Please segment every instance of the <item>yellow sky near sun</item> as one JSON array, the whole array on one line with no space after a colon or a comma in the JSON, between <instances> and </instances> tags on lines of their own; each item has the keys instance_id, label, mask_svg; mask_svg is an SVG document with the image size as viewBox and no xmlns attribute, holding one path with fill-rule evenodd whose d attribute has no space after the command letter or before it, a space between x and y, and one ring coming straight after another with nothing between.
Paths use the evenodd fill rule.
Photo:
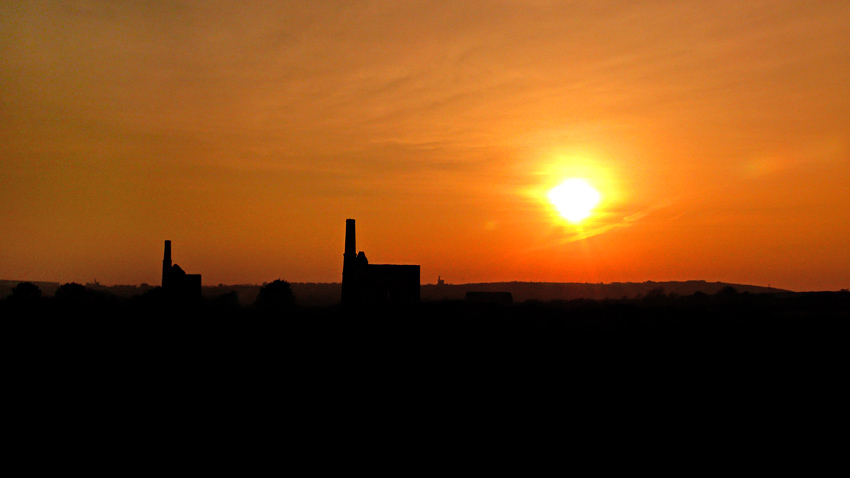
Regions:
<instances>
[{"instance_id":1,"label":"yellow sky near sun","mask_svg":"<svg viewBox=\"0 0 850 478\"><path fill-rule=\"evenodd\" d=\"M806 290L850 287L850 194L850 6L847 2L729 1L700 2L629 1L309 2L159 2L55 1L0 5L0 198L1 278L116 283L156 282L163 239L174 240L174 260L209 284L265 281L280 277L293 281L339 281L345 218L357 218L359 246L373 262L422 264L422 283L433 282L438 273L451 282L512 280L565 281L721 280ZM598 208L580 227L554 220L544 193L568 177L584 177L603 194Z\"/></svg>"}]
</instances>

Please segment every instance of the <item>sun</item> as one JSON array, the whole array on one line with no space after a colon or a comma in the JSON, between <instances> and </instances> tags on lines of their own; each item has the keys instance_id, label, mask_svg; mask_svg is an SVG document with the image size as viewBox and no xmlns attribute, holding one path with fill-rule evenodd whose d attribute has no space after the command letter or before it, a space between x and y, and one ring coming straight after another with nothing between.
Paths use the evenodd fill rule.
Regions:
<instances>
[{"instance_id":1,"label":"sun","mask_svg":"<svg viewBox=\"0 0 850 478\"><path fill-rule=\"evenodd\" d=\"M549 200L564 218L573 223L577 223L588 217L601 198L600 193L584 180L577 178L573 178L565 181L548 192L548 196Z\"/></svg>"}]
</instances>

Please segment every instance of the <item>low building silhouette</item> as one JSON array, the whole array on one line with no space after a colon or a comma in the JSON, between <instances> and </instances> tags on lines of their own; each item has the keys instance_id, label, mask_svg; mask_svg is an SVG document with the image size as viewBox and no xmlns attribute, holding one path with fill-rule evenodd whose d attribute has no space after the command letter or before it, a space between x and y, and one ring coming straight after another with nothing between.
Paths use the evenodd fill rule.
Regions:
<instances>
[{"instance_id":1,"label":"low building silhouette","mask_svg":"<svg viewBox=\"0 0 850 478\"><path fill-rule=\"evenodd\" d=\"M419 303L420 297L420 265L403 265L369 264L364 251L356 252L356 235L354 219L346 219L345 247L342 283L342 294L341 301L344 306L355 306L380 304L403 305L414 305Z\"/></svg>"},{"instance_id":2,"label":"low building silhouette","mask_svg":"<svg viewBox=\"0 0 850 478\"><path fill-rule=\"evenodd\" d=\"M164 255L162 270L162 289L171 296L185 298L197 298L201 297L201 274L188 274L177 264L172 265L171 252L171 240L165 240Z\"/></svg>"}]
</instances>

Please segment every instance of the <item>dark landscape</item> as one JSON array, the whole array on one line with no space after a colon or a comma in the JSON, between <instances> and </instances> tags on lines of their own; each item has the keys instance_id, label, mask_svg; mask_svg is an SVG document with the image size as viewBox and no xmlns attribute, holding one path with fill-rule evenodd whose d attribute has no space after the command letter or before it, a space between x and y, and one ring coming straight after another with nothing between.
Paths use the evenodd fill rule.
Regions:
<instances>
[{"instance_id":1,"label":"dark landscape","mask_svg":"<svg viewBox=\"0 0 850 478\"><path fill-rule=\"evenodd\" d=\"M168 297L160 287L141 288L64 284L50 297L32 283L18 283L0 303L6 329L31 332L30 340L46 353L110 349L119 356L157 351L150 359L199 356L251 361L251 354L307 354L313 358L302 365L319 368L326 359L328 367L343 355L346 363L378 370L403 366L444 367L443 372L459 373L457 367L481 365L481 372L496 373L545 370L575 370L578 362L592 370L608 366L629 367L652 363L664 370L693 364L730 366L732 374L744 373L732 365L761 363L764 372L792 374L808 366L807 373L817 373L841 365L850 311L850 291L801 293L706 282L652 282L640 284L555 284L509 283L449 285L423 285L423 302L413 307L379 303L353 309L339 306L339 284L291 284L274 281L287 287L272 300L256 300L263 286L221 286L204 288L203 298ZM547 298L518 300L512 304L478 303L453 297L469 290L507 290L519 296ZM583 291L615 297L625 290L640 292L629 298L568 298ZM555 291L565 291L562 299L548 298ZM5 290L16 281L4 281ZM315 305L326 298L331 304Z\"/></svg>"},{"instance_id":2,"label":"dark landscape","mask_svg":"<svg viewBox=\"0 0 850 478\"><path fill-rule=\"evenodd\" d=\"M9 474L202 474L204 464L220 475L297 474L484 474L483 462L508 475L534 475L536 463L515 452L530 442L538 454L562 460L555 472L585 472L569 460L585 457L598 475L622 467L635 474L646 472L767 474L771 464L794 476L826 475L824 456L844 456L850 364L850 1L768 0L691 2L602 0L330 1L308 2L36 0L0 3L0 337L5 360L2 377ZM471 468L437 467L436 458L476 458L475 447L489 451ZM241 445L278 463L252 474L257 461L234 453ZM518 472L501 466L515 458Z\"/></svg>"},{"instance_id":3,"label":"dark landscape","mask_svg":"<svg viewBox=\"0 0 850 478\"><path fill-rule=\"evenodd\" d=\"M610 429L629 444L648 431L665 434L671 448L703 453L691 440L714 441L733 428L747 434L725 437L725 443L746 446L756 436L762 447L834 428L844 404L850 291L745 293L726 285L714 293L664 293L671 283L642 284L648 291L631 298L605 299L526 300L508 305L452 299L423 301L414 307L377 304L351 309L340 305L302 306L279 280L264 286L254 303L240 303L238 288L192 299L168 297L159 286L129 298L75 284L60 286L52 297L37 295L35 287L19 286L0 303L5 348L14 361L7 379L16 408L30 411L31 434L45 425L70 430L93 426L88 417L97 417L96 429L154 437L170 446L181 446L180 436L160 436L159 429L179 427L194 436L248 433L256 446L269 446L266 436L298 437L293 449L316 454L315 443L328 443L327 429L351 451L368 445L357 441L364 430L445 443L463 443L463 436L446 436L446 430L463 430L471 436L510 437L555 426L586 445L611 440ZM328 288L339 291L338 284L312 284L301 290ZM817 435L814 441L821 452L830 444ZM569 284L543 284L541 289L570 288ZM412 451L398 442L388 448Z\"/></svg>"}]
</instances>

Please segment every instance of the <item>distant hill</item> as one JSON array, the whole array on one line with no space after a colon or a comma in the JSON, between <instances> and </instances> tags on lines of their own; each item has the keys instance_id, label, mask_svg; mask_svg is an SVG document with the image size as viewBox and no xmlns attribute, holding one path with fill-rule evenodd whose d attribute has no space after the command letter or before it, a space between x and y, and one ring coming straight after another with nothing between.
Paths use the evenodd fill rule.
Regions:
<instances>
[{"instance_id":1,"label":"distant hill","mask_svg":"<svg viewBox=\"0 0 850 478\"><path fill-rule=\"evenodd\" d=\"M762 293L791 292L786 290L748 285L700 281L660 282L649 281L640 283L561 283L539 282L509 282L454 284L425 284L421 286L421 300L426 301L463 300L468 292L511 292L514 302L533 300L542 301L583 299L616 299L641 297L651 293L676 294L684 296L700 292L711 295L726 287L732 287L739 292ZM293 282L291 287L298 304L307 307L339 304L341 292L341 283L301 283ZM252 305L262 285L249 284L231 285L203 286L202 291L205 297L212 298L235 292L242 306ZM147 284L106 286L95 283L87 283L87 288L109 293L119 297L130 297L141 294L154 287ZM52 296L61 283L55 282L31 281L41 289L44 296ZM8 297L16 284L23 281L9 280L0 280L0 299Z\"/></svg>"},{"instance_id":2,"label":"distant hill","mask_svg":"<svg viewBox=\"0 0 850 478\"><path fill-rule=\"evenodd\" d=\"M441 285L425 284L420 287L421 299L425 301L464 300L467 291L508 292L512 294L514 302L533 300L544 301L581 299L613 299L642 297L651 292L667 294L690 295L699 292L711 295L727 287L732 287L739 292L762 293L777 293L790 291L780 289L730 283L698 281L666 282L649 281L641 283L611 283L605 284L526 282L475 283L467 284L445 284ZM341 292L341 283L290 283L298 305L307 306L321 306L339 304ZM260 286L221 286L204 288L204 296L213 297L232 291L237 292L241 304L250 305L256 297Z\"/></svg>"},{"instance_id":3,"label":"distant hill","mask_svg":"<svg viewBox=\"0 0 850 478\"><path fill-rule=\"evenodd\" d=\"M583 299L608 299L635 298L645 296L650 293L689 295L699 292L711 295L727 287L731 287L739 292L768 293L791 292L786 290L756 286L718 282L694 281L676 281L660 282L649 281L640 283L559 283L537 282L514 282L426 285L421 285L421 297L423 301L450 300L463 300L468 291L499 292L511 292L514 302L533 300L543 301Z\"/></svg>"}]
</instances>

